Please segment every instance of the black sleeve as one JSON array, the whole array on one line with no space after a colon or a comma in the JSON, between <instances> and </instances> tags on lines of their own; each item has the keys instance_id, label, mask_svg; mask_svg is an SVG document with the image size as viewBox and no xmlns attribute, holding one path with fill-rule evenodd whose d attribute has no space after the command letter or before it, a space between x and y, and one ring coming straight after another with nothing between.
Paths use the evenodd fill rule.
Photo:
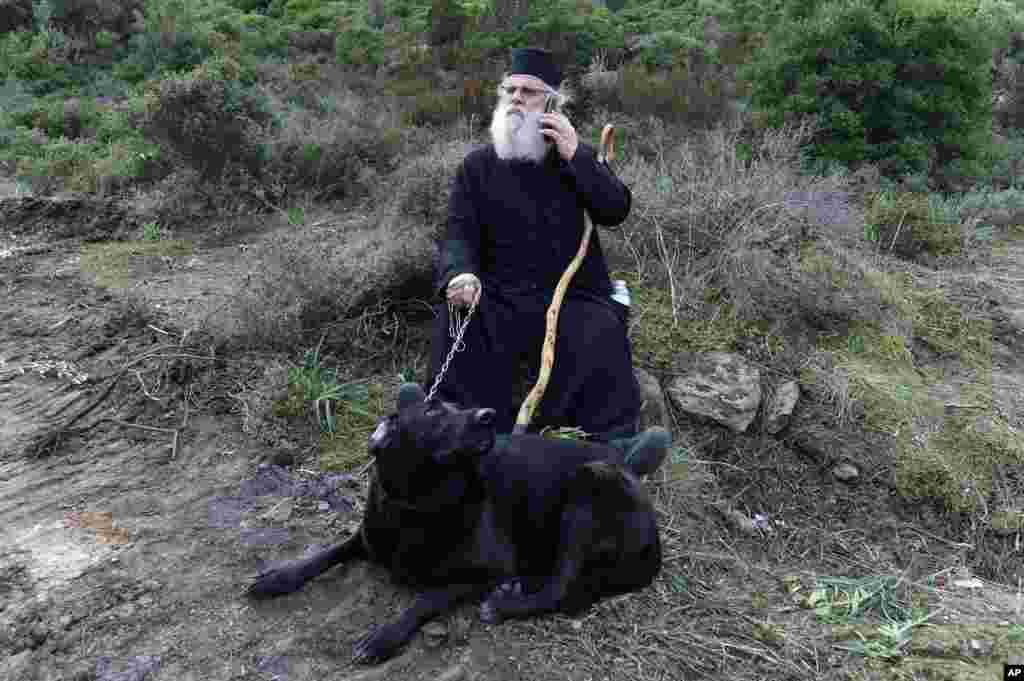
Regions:
<instances>
[{"instance_id":1,"label":"black sleeve","mask_svg":"<svg viewBox=\"0 0 1024 681\"><path fill-rule=\"evenodd\" d=\"M450 196L446 233L440 247L438 274L435 292L440 299L444 301L444 291L451 279L462 273L471 273L479 277L481 230L479 216L474 204L471 185L464 161L457 170Z\"/></svg>"}]
</instances>

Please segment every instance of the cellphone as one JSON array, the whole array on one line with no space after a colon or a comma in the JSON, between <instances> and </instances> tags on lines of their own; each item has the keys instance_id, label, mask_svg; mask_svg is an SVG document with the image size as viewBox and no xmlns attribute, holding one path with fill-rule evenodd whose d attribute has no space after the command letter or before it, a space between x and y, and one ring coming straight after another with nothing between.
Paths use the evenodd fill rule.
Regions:
<instances>
[{"instance_id":1,"label":"cellphone","mask_svg":"<svg viewBox=\"0 0 1024 681\"><path fill-rule=\"evenodd\" d=\"M544 113L554 113L556 110L556 98L552 95L547 95L545 100ZM545 137L545 142L549 145L555 143L553 139ZM542 128L550 129L550 126L546 125L542 125Z\"/></svg>"}]
</instances>

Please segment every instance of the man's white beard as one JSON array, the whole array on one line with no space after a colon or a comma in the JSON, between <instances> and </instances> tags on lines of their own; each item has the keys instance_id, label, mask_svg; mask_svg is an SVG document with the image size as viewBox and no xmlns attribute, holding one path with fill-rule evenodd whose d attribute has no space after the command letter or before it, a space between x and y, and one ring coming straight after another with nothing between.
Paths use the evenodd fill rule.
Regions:
<instances>
[{"instance_id":1,"label":"man's white beard","mask_svg":"<svg viewBox=\"0 0 1024 681\"><path fill-rule=\"evenodd\" d=\"M549 148L545 137L540 134L540 112L523 113L519 108L509 112L510 103L503 103L499 101L494 110L490 131L493 143L498 157L502 159L522 159L538 163L543 160Z\"/></svg>"}]
</instances>

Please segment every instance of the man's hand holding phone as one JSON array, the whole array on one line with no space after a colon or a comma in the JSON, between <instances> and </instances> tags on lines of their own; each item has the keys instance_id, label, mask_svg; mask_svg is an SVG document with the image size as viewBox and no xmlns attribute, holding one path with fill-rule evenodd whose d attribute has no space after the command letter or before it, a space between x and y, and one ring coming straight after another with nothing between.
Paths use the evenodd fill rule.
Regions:
<instances>
[{"instance_id":1,"label":"man's hand holding phone","mask_svg":"<svg viewBox=\"0 0 1024 681\"><path fill-rule=\"evenodd\" d=\"M574 128L565 115L554 111L554 97L549 97L545 106L545 113L541 114L540 127L541 134L549 142L555 143L560 156L567 161L572 161L578 146L578 137Z\"/></svg>"}]
</instances>

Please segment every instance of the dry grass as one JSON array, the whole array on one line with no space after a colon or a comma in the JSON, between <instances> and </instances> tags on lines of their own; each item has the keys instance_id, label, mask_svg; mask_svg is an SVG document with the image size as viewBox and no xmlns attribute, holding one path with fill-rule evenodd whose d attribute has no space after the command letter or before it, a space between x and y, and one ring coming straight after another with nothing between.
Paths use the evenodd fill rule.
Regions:
<instances>
[{"instance_id":1,"label":"dry grass","mask_svg":"<svg viewBox=\"0 0 1024 681\"><path fill-rule=\"evenodd\" d=\"M298 227L290 232L277 234L261 243L259 257L261 265L246 291L240 292L235 302L233 315L241 322L237 339L251 346L284 349L300 346L319 332L328 331L328 346L345 345L351 338L354 322L367 309L378 305L395 293L421 282L428 282L432 243L427 236L410 226L372 224L355 220L314 227Z\"/></svg>"}]
</instances>

